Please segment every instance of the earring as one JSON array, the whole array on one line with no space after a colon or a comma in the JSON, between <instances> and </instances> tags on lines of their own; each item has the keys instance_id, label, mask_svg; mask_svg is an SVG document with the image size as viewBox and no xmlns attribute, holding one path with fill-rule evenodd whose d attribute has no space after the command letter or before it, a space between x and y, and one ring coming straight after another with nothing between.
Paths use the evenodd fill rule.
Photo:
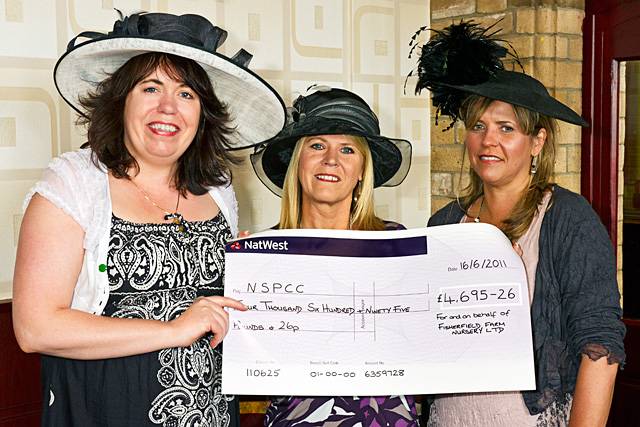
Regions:
<instances>
[{"instance_id":1,"label":"earring","mask_svg":"<svg viewBox=\"0 0 640 427\"><path fill-rule=\"evenodd\" d=\"M535 175L537 171L538 167L538 157L537 155L532 158L530 173L531 175Z\"/></svg>"},{"instance_id":2,"label":"earring","mask_svg":"<svg viewBox=\"0 0 640 427\"><path fill-rule=\"evenodd\" d=\"M353 199L353 203L357 203L358 200L361 193L361 180L358 180L357 186L355 188L353 192L353 196L352 201Z\"/></svg>"}]
</instances>

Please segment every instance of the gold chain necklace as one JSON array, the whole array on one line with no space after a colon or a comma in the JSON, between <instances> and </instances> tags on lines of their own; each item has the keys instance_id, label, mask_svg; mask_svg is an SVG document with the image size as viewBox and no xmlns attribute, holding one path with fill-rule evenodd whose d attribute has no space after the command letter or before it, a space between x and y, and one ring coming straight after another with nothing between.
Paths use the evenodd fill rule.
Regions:
<instances>
[{"instance_id":1,"label":"gold chain necklace","mask_svg":"<svg viewBox=\"0 0 640 427\"><path fill-rule=\"evenodd\" d=\"M180 192L178 192L178 197L174 211L173 213L157 204L150 196L148 193L139 186L131 179L129 180L143 196L146 200L154 206L165 214L163 218L167 221L170 221L174 224L178 225L178 230L181 232L185 232L186 228L185 227L183 216L178 212L179 205L181 197Z\"/></svg>"}]
</instances>

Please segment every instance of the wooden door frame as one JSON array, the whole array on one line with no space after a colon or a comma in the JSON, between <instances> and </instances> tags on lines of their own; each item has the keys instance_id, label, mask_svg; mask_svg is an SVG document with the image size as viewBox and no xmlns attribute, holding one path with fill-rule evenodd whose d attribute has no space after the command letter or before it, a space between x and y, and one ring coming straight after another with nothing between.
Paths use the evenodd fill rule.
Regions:
<instances>
[{"instance_id":1,"label":"wooden door frame","mask_svg":"<svg viewBox=\"0 0 640 427\"><path fill-rule=\"evenodd\" d=\"M604 224L615 247L617 243L618 223L618 118L619 62L625 60L640 59L640 46L637 41L640 37L640 0L586 0L585 5L585 16L583 28L583 80L582 113L592 126L582 131L581 176L581 192L592 205ZM618 43L621 38L636 42Z\"/></svg>"},{"instance_id":2,"label":"wooden door frame","mask_svg":"<svg viewBox=\"0 0 640 427\"><path fill-rule=\"evenodd\" d=\"M619 63L625 60L640 59L640 0L586 0L583 32L583 115L592 125L582 131L581 178L581 192L589 200L604 224L615 247L617 247L618 223L618 177ZM640 391L640 358L635 356L640 354L640 320L624 319L627 329L625 344L627 355L626 369L618 374L608 426L627 425L628 413L636 409Z\"/></svg>"}]
</instances>

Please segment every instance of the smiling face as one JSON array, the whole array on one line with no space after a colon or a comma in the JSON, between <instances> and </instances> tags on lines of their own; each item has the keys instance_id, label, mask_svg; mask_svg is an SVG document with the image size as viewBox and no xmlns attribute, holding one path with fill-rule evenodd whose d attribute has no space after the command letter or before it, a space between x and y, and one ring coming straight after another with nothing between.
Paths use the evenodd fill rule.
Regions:
<instances>
[{"instance_id":1,"label":"smiling face","mask_svg":"<svg viewBox=\"0 0 640 427\"><path fill-rule=\"evenodd\" d=\"M198 129L201 111L199 96L183 82L173 79L162 68L158 68L140 81L128 94L125 102L124 115L124 142L131 155L140 163L146 163L158 165L173 165L187 149L192 142Z\"/></svg>"},{"instance_id":2,"label":"smiling face","mask_svg":"<svg viewBox=\"0 0 640 427\"><path fill-rule=\"evenodd\" d=\"M468 128L465 141L471 166L482 181L485 187L506 188L521 191L529 182L532 157L538 155L543 148L546 138L546 131L543 127L533 136L525 134L517 120L512 105L501 101L492 101L476 122Z\"/></svg>"},{"instance_id":3,"label":"smiling face","mask_svg":"<svg viewBox=\"0 0 640 427\"><path fill-rule=\"evenodd\" d=\"M359 180L362 180L364 165L364 157L352 138L346 135L319 135L306 138L301 148L299 160L298 173L303 203L342 204L350 210L353 192Z\"/></svg>"}]
</instances>

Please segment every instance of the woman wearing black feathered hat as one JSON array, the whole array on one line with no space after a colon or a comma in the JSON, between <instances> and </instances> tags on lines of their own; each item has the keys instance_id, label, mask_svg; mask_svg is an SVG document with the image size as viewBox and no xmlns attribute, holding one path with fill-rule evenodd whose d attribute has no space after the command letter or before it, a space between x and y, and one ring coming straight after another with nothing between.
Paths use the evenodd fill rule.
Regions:
<instances>
[{"instance_id":1,"label":"woman wearing black feathered hat","mask_svg":"<svg viewBox=\"0 0 640 427\"><path fill-rule=\"evenodd\" d=\"M21 230L14 279L14 327L19 344L26 352L42 352L43 426L239 426L237 398L220 394L222 354L219 344L229 328L226 308L247 309L238 301L223 297L224 245L237 234L237 204L230 181L229 164L234 161L227 150L246 147L274 136L285 123L284 103L270 86L247 68L251 55L243 49L231 58L216 52L228 33L201 16L143 13L120 18L109 34L87 32L72 41L56 65L53 78L62 97L78 112L87 129L88 141L84 149L64 154L53 161L25 200L27 207Z\"/></svg>"},{"instance_id":2,"label":"woman wearing black feathered hat","mask_svg":"<svg viewBox=\"0 0 640 427\"><path fill-rule=\"evenodd\" d=\"M405 229L402 225L380 219L374 212L373 187L399 185L406 176L410 167L411 147L409 141L381 136L377 117L364 100L351 91L323 86L315 86L308 93L298 98L289 110L288 123L280 133L250 156L256 172L261 181L275 193L282 196L280 221L276 228L285 229L309 228L322 229L385 230ZM273 399L266 415L265 427L282 427L296 425L369 426L373 425L413 427L417 425L417 412L413 396L347 397L302 397L290 396Z\"/></svg>"},{"instance_id":3,"label":"woman wearing black feathered hat","mask_svg":"<svg viewBox=\"0 0 640 427\"><path fill-rule=\"evenodd\" d=\"M435 213L429 221L429 226L466 222L494 224L507 235L521 255L526 268L530 296L536 375L536 390L506 393L475 393L437 396L431 407L428 426L548 426L582 425L605 426L617 369L624 361L623 337L625 329L622 323L616 279L616 265L611 242L600 220L583 197L552 183L558 120L582 126L588 125L577 113L553 98L539 81L521 72L504 70L502 60L508 50L496 42L489 30L472 23L462 22L439 31L422 47L417 90L428 87L432 92L436 114L462 120L466 128L465 144L470 166L470 184L456 200Z\"/></svg>"}]
</instances>

